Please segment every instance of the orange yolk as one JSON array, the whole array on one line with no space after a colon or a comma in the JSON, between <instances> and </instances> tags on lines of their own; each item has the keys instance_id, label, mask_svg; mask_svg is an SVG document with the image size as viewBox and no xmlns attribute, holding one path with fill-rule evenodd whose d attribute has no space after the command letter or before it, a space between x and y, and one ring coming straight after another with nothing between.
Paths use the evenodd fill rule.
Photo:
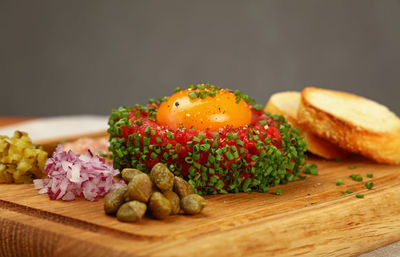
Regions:
<instances>
[{"instance_id":1,"label":"orange yolk","mask_svg":"<svg viewBox=\"0 0 400 257\"><path fill-rule=\"evenodd\" d=\"M182 125L186 129L193 128L200 130L210 129L212 132L228 125L232 126L234 128L242 127L251 123L251 111L248 105L242 98L239 103L236 103L236 97L232 92L225 90L219 90L215 97L208 96L204 99L199 98L191 99L188 95L188 93L196 90L182 90L169 97L168 101L161 103L161 104L157 112L156 118L158 123L176 129Z\"/></svg>"}]
</instances>

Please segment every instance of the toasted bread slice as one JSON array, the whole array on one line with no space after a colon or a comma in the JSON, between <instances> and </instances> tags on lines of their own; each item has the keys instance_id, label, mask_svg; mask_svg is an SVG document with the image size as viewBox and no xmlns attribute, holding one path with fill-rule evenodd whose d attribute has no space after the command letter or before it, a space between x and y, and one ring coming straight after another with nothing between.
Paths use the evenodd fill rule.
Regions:
<instances>
[{"instance_id":1,"label":"toasted bread slice","mask_svg":"<svg viewBox=\"0 0 400 257\"><path fill-rule=\"evenodd\" d=\"M349 93L311 87L306 87L301 94L301 99L298 111L298 120L300 124L304 126L313 133L330 141L351 152L358 153L382 163L396 164L400 163L400 118L386 107L371 100Z\"/></svg>"},{"instance_id":2,"label":"toasted bread slice","mask_svg":"<svg viewBox=\"0 0 400 257\"><path fill-rule=\"evenodd\" d=\"M297 116L298 108L300 101L300 92L288 91L273 94L270 98L264 110L272 114L276 114L284 116L287 121L294 126L299 129L300 133L305 139L308 145L308 150L312 153L327 159L332 159L343 158L351 154L326 140L323 139L306 130L303 126L299 124Z\"/></svg>"}]
</instances>

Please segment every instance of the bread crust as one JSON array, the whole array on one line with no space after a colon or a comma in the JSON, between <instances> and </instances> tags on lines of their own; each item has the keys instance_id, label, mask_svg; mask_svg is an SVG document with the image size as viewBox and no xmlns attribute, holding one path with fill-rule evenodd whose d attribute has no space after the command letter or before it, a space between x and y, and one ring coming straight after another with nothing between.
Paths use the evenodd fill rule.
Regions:
<instances>
[{"instance_id":1,"label":"bread crust","mask_svg":"<svg viewBox=\"0 0 400 257\"><path fill-rule=\"evenodd\" d=\"M307 130L307 128L298 122L297 112L297 108L294 110L285 110L284 108L280 108L278 103L276 103L275 97L280 94L288 100L293 101L299 101L300 97L300 92L287 91L289 92L283 92L272 95L266 105L265 110L266 111L272 114L276 114L284 116L287 121L293 126L299 129L300 135L304 137L308 145L307 150L314 154L327 159L341 159L347 157L350 153L334 144L318 136Z\"/></svg>"},{"instance_id":2,"label":"bread crust","mask_svg":"<svg viewBox=\"0 0 400 257\"><path fill-rule=\"evenodd\" d=\"M311 93L318 91L323 94L326 92L329 94L336 94L341 97L348 98L354 98L359 100L364 98L348 93L311 87L306 87L301 94L301 98L298 110L298 122L311 132L351 152L360 154L375 160L380 163L396 164L400 164L400 126L395 126L390 130L382 130L381 132L367 128L356 120L349 121L348 117L338 116L321 109L310 101L312 97ZM349 112L354 111L349 109ZM398 123L395 120L394 124ZM364 101L371 101L366 99Z\"/></svg>"}]
</instances>

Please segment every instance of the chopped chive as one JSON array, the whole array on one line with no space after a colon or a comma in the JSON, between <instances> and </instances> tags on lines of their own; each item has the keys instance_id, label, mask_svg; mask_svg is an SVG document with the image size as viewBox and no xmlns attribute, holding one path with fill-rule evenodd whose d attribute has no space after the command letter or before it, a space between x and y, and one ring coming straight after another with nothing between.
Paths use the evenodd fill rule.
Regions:
<instances>
[{"instance_id":1,"label":"chopped chive","mask_svg":"<svg viewBox=\"0 0 400 257\"><path fill-rule=\"evenodd\" d=\"M206 135L206 133L201 132L199 133L198 134L198 138L204 138Z\"/></svg>"},{"instance_id":2,"label":"chopped chive","mask_svg":"<svg viewBox=\"0 0 400 257\"><path fill-rule=\"evenodd\" d=\"M365 183L365 187L368 189L372 189L373 185L373 182L371 181L369 181Z\"/></svg>"},{"instance_id":3,"label":"chopped chive","mask_svg":"<svg viewBox=\"0 0 400 257\"><path fill-rule=\"evenodd\" d=\"M194 99L198 97L198 96L197 92L193 91L191 92L189 92L188 95L190 99Z\"/></svg>"},{"instance_id":4,"label":"chopped chive","mask_svg":"<svg viewBox=\"0 0 400 257\"><path fill-rule=\"evenodd\" d=\"M253 108L257 111L258 111L262 110L264 106L260 104L257 104L253 105Z\"/></svg>"},{"instance_id":5,"label":"chopped chive","mask_svg":"<svg viewBox=\"0 0 400 257\"><path fill-rule=\"evenodd\" d=\"M208 151L211 147L210 144L204 144L200 145L200 150L204 151L204 152Z\"/></svg>"},{"instance_id":6,"label":"chopped chive","mask_svg":"<svg viewBox=\"0 0 400 257\"><path fill-rule=\"evenodd\" d=\"M225 185L223 181L222 180L218 180L215 186L215 189L219 190L223 188Z\"/></svg>"},{"instance_id":7,"label":"chopped chive","mask_svg":"<svg viewBox=\"0 0 400 257\"><path fill-rule=\"evenodd\" d=\"M348 165L348 169L356 169L357 168L356 165Z\"/></svg>"},{"instance_id":8,"label":"chopped chive","mask_svg":"<svg viewBox=\"0 0 400 257\"><path fill-rule=\"evenodd\" d=\"M361 175L357 174L352 174L349 176L352 180L356 181L361 182L363 179Z\"/></svg>"},{"instance_id":9,"label":"chopped chive","mask_svg":"<svg viewBox=\"0 0 400 257\"><path fill-rule=\"evenodd\" d=\"M360 193L357 193L356 196L358 198L364 198L364 195Z\"/></svg>"},{"instance_id":10,"label":"chopped chive","mask_svg":"<svg viewBox=\"0 0 400 257\"><path fill-rule=\"evenodd\" d=\"M267 121L265 120L261 120L259 121L258 122L258 123L265 126L267 123Z\"/></svg>"},{"instance_id":11,"label":"chopped chive","mask_svg":"<svg viewBox=\"0 0 400 257\"><path fill-rule=\"evenodd\" d=\"M318 175L318 172L317 165L313 163L309 164L306 164L306 165L303 170L303 173L311 175Z\"/></svg>"},{"instance_id":12,"label":"chopped chive","mask_svg":"<svg viewBox=\"0 0 400 257\"><path fill-rule=\"evenodd\" d=\"M185 159L186 163L191 164L193 163L193 159L190 157L186 157Z\"/></svg>"},{"instance_id":13,"label":"chopped chive","mask_svg":"<svg viewBox=\"0 0 400 257\"><path fill-rule=\"evenodd\" d=\"M200 142L201 140L199 137L193 136L192 140L195 142Z\"/></svg>"},{"instance_id":14,"label":"chopped chive","mask_svg":"<svg viewBox=\"0 0 400 257\"><path fill-rule=\"evenodd\" d=\"M169 157L169 154L166 152L164 152L163 157L166 161Z\"/></svg>"},{"instance_id":15,"label":"chopped chive","mask_svg":"<svg viewBox=\"0 0 400 257\"><path fill-rule=\"evenodd\" d=\"M343 181L343 179L338 179L336 182L336 186L338 186L342 185Z\"/></svg>"},{"instance_id":16,"label":"chopped chive","mask_svg":"<svg viewBox=\"0 0 400 257\"><path fill-rule=\"evenodd\" d=\"M225 156L226 156L229 161L230 159L230 161L234 159L234 158L233 154L229 151L227 151L225 152Z\"/></svg>"},{"instance_id":17,"label":"chopped chive","mask_svg":"<svg viewBox=\"0 0 400 257\"><path fill-rule=\"evenodd\" d=\"M282 195L283 194L283 190L279 188L277 188L275 192L276 195Z\"/></svg>"},{"instance_id":18,"label":"chopped chive","mask_svg":"<svg viewBox=\"0 0 400 257\"><path fill-rule=\"evenodd\" d=\"M244 146L244 142L241 140L236 140L236 144L239 146L243 146L242 147Z\"/></svg>"},{"instance_id":19,"label":"chopped chive","mask_svg":"<svg viewBox=\"0 0 400 257\"><path fill-rule=\"evenodd\" d=\"M144 137L143 140L143 145L147 146L150 145L150 138Z\"/></svg>"},{"instance_id":20,"label":"chopped chive","mask_svg":"<svg viewBox=\"0 0 400 257\"><path fill-rule=\"evenodd\" d=\"M373 174L372 173L368 173L365 175L369 178L372 178L373 176Z\"/></svg>"},{"instance_id":21,"label":"chopped chive","mask_svg":"<svg viewBox=\"0 0 400 257\"><path fill-rule=\"evenodd\" d=\"M145 133L147 135L149 135L151 130L150 126L148 126L147 128L146 126Z\"/></svg>"},{"instance_id":22,"label":"chopped chive","mask_svg":"<svg viewBox=\"0 0 400 257\"><path fill-rule=\"evenodd\" d=\"M155 139L157 143L161 143L162 141L160 137L156 137Z\"/></svg>"},{"instance_id":23,"label":"chopped chive","mask_svg":"<svg viewBox=\"0 0 400 257\"><path fill-rule=\"evenodd\" d=\"M152 152L150 156L152 159L155 159L159 156L154 152Z\"/></svg>"}]
</instances>

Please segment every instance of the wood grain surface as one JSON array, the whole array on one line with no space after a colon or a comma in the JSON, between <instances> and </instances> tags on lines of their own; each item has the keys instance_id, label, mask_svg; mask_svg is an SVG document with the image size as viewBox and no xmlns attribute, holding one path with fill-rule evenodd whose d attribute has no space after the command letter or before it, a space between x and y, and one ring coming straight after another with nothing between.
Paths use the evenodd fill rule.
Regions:
<instances>
[{"instance_id":1,"label":"wood grain surface","mask_svg":"<svg viewBox=\"0 0 400 257\"><path fill-rule=\"evenodd\" d=\"M145 217L140 223L121 223L115 218L104 214L102 200L91 202L81 199L69 202L49 200L48 195L39 195L32 185L0 185L0 256L195 256L352 256L369 251L400 239L400 166L376 164L359 157L353 157L339 162L322 160L311 156L308 161L317 163L320 174L280 186L284 194L280 196L274 194L276 188L271 188L269 193L247 193L207 196L208 205L200 215L193 216L175 215L161 221ZM349 175L353 173L362 175L364 179L363 183L350 180ZM372 180L375 184L372 190L365 189L364 182ZM342 186L335 186L338 178L345 180ZM373 179L367 179L365 173L374 173ZM354 194L342 195L348 189L354 190ZM355 198L356 193L365 194L363 199ZM357 169L348 169L349 164L356 165Z\"/></svg>"}]
</instances>

